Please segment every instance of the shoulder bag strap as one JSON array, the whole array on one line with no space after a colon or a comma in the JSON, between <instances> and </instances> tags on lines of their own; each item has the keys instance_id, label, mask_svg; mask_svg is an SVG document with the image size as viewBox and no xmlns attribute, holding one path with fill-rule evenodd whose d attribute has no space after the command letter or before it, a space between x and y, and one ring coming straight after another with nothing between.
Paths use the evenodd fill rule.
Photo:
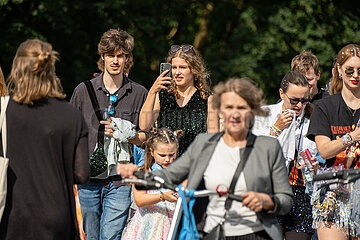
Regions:
<instances>
[{"instance_id":1,"label":"shoulder bag strap","mask_svg":"<svg viewBox=\"0 0 360 240\"><path fill-rule=\"evenodd\" d=\"M254 135L249 131L247 138L246 148L245 149L236 170L231 182L228 193L231 194L235 193L234 192L235 187L241 172L243 170L247 160L253 148L253 145L256 138L256 136ZM225 210L227 211L231 208L232 202L233 200L228 197L227 198L225 202Z\"/></svg>"},{"instance_id":2,"label":"shoulder bag strap","mask_svg":"<svg viewBox=\"0 0 360 240\"><path fill-rule=\"evenodd\" d=\"M95 114L100 122L102 120L101 110L99 106L98 100L97 100L94 88L90 80L84 82L86 87L92 104ZM102 124L100 124L98 130L98 145L99 147L103 147L104 143L104 127L106 127Z\"/></svg>"},{"instance_id":3,"label":"shoulder bag strap","mask_svg":"<svg viewBox=\"0 0 360 240\"><path fill-rule=\"evenodd\" d=\"M1 108L0 119L0 123L2 135L2 143L3 153L3 157L6 158L7 146L7 140L6 138L7 134L6 129L6 111L9 100L9 96L3 96L5 97L1 97Z\"/></svg>"}]
</instances>

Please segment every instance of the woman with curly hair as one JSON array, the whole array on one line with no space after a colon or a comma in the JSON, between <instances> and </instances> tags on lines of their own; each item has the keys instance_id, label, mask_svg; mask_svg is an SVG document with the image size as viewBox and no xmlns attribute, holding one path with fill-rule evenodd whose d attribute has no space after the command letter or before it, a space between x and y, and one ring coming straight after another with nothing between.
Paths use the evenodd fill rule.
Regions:
<instances>
[{"instance_id":1,"label":"woman with curly hair","mask_svg":"<svg viewBox=\"0 0 360 240\"><path fill-rule=\"evenodd\" d=\"M210 103L212 98L210 95L210 90L207 81L209 74L206 70L204 62L199 52L192 45L172 45L169 51L167 62L172 64L172 77L167 77L168 70L160 74L150 89L146 100L141 111L139 121L139 125L142 130L150 130L157 120L157 127L166 127L172 130L182 130L184 135L179 144L179 156L183 153L189 145L199 133L208 132L217 132L218 128L217 113L212 108Z\"/></svg>"}]
</instances>

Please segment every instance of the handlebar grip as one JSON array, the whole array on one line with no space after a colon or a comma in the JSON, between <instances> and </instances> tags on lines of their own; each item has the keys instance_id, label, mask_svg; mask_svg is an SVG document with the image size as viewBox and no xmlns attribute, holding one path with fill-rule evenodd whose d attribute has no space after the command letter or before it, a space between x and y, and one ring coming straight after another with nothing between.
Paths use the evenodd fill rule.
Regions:
<instances>
[{"instance_id":1,"label":"handlebar grip","mask_svg":"<svg viewBox=\"0 0 360 240\"><path fill-rule=\"evenodd\" d=\"M329 180L331 179L338 178L342 178L343 174L343 171L337 171L339 172L334 172L322 174L318 174L313 176L313 181Z\"/></svg>"},{"instance_id":2,"label":"handlebar grip","mask_svg":"<svg viewBox=\"0 0 360 240\"><path fill-rule=\"evenodd\" d=\"M229 194L228 197L229 199L241 202L243 201L243 197L239 195Z\"/></svg>"},{"instance_id":3,"label":"handlebar grip","mask_svg":"<svg viewBox=\"0 0 360 240\"><path fill-rule=\"evenodd\" d=\"M145 172L143 171L137 171L132 174L139 179L144 179L145 177Z\"/></svg>"}]
</instances>

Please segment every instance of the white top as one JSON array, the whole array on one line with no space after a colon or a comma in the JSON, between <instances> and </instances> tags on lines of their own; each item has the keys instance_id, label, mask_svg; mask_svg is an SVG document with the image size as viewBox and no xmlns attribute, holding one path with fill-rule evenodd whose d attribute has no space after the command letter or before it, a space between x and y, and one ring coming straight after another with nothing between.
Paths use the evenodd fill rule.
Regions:
<instances>
[{"instance_id":1,"label":"white top","mask_svg":"<svg viewBox=\"0 0 360 240\"><path fill-rule=\"evenodd\" d=\"M290 162L294 160L296 147L299 153L300 152L308 148L313 157L317 152L316 144L312 141L306 137L308 130L310 120L304 117L304 111L296 118L295 115L291 124L283 130L277 138L280 143L286 162L286 166L288 167ZM283 101L276 104L266 106L262 107L269 110L269 115L266 117L259 116L255 116L255 121L251 132L255 135L261 135L275 137L270 135L270 130L272 126L277 120L279 116L282 112Z\"/></svg>"},{"instance_id":2,"label":"white top","mask_svg":"<svg viewBox=\"0 0 360 240\"><path fill-rule=\"evenodd\" d=\"M222 137L217 145L207 168L204 173L205 188L211 190L215 190L219 184L223 184L229 188L237 167L240 161L240 151L239 147L234 147L234 148L227 146ZM236 236L248 234L263 230L263 228L254 211L242 206L241 202L233 201L230 209L225 221L224 228L226 236ZM207 216L205 224L204 231L208 233L220 222L225 213L225 203L226 197L220 197L217 195L213 195L209 197L209 203L206 210ZM237 195L247 192L246 184L243 172L242 172L235 187L234 193Z\"/></svg>"}]
</instances>

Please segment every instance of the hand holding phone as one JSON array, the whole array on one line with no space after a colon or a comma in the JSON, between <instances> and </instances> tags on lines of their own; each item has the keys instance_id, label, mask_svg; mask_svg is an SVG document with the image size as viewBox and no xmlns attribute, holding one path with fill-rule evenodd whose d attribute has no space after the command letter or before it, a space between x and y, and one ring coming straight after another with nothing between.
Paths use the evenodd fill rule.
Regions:
<instances>
[{"instance_id":1,"label":"hand holding phone","mask_svg":"<svg viewBox=\"0 0 360 240\"><path fill-rule=\"evenodd\" d=\"M172 77L171 67L171 63L161 63L160 66L160 74L167 70L170 70L163 76L166 77Z\"/></svg>"}]
</instances>

